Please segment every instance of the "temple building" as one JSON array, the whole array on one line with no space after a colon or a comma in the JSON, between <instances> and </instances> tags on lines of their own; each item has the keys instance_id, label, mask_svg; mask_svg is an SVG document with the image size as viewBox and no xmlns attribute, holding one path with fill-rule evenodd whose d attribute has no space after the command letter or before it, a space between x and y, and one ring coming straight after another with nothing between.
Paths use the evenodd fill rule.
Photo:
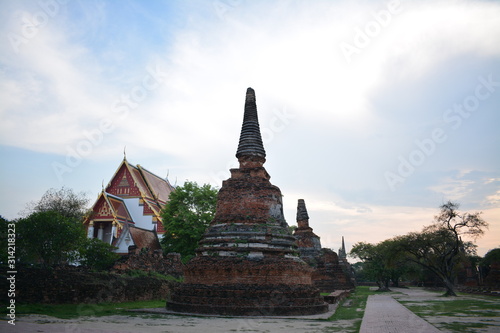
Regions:
<instances>
[{"instance_id":1,"label":"temple building","mask_svg":"<svg viewBox=\"0 0 500 333\"><path fill-rule=\"evenodd\" d=\"M162 236L164 232L160 212L167 202L170 194L174 189L167 179L162 178L145 169L141 165L133 166L125 157L106 187L102 190L92 208L92 212L84 221L87 231L88 238L97 238L116 247L116 253L127 254L130 246L140 249L145 248L152 250L160 248L158 236Z\"/></svg>"},{"instance_id":2,"label":"temple building","mask_svg":"<svg viewBox=\"0 0 500 333\"><path fill-rule=\"evenodd\" d=\"M231 177L224 181L218 195L215 216L199 243L196 256L187 263L184 270L184 283L174 288L167 302L167 309L177 312L226 315L306 315L326 312L328 308L317 288L313 286L311 277L314 270L299 257L295 238L291 233L284 218L281 190L269 182L270 176L263 166L266 160L266 153L263 146L258 119L254 89L247 88L243 122L236 156L239 162L239 168L231 169Z\"/></svg>"},{"instance_id":3,"label":"temple building","mask_svg":"<svg viewBox=\"0 0 500 333\"><path fill-rule=\"evenodd\" d=\"M354 288L354 281L350 266L347 261L344 240L342 236L342 247L339 251L339 255L330 249L321 247L320 237L315 234L309 224L309 218L304 199L299 199L297 209L297 229L293 232L297 240L298 247L301 258L313 268L312 280L313 284L323 292L332 292L336 290L348 290Z\"/></svg>"}]
</instances>

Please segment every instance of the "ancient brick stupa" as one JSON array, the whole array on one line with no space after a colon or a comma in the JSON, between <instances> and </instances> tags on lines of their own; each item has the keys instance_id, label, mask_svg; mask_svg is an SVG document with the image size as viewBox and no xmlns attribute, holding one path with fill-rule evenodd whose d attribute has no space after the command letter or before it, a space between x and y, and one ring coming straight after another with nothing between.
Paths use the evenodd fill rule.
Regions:
<instances>
[{"instance_id":1,"label":"ancient brick stupa","mask_svg":"<svg viewBox=\"0 0 500 333\"><path fill-rule=\"evenodd\" d=\"M236 156L239 162L239 168L230 170L232 176L224 182L219 192L215 216L199 244L196 256L185 267L183 284L173 290L167 302L167 309L179 312L228 315L306 315L326 312L328 307L311 281L312 270L298 255L295 237L290 232L283 215L281 190L269 182L270 177L263 166L266 156L260 133L254 90L248 87L246 95L243 124Z\"/></svg>"},{"instance_id":2,"label":"ancient brick stupa","mask_svg":"<svg viewBox=\"0 0 500 333\"><path fill-rule=\"evenodd\" d=\"M313 258L317 257L321 255L321 246L320 237L315 234L312 229L309 225L309 218L304 199L299 199L297 207L297 228L294 232L294 235L297 239L297 243L299 248L300 256L303 258Z\"/></svg>"},{"instance_id":3,"label":"ancient brick stupa","mask_svg":"<svg viewBox=\"0 0 500 333\"><path fill-rule=\"evenodd\" d=\"M336 290L341 290L352 289L354 286L350 273L350 267L345 256L342 262L335 252L330 249L322 248L319 236L315 234L309 224L309 218L305 203L303 199L299 199L297 209L297 228L293 234L297 239L298 248L302 259L314 269L312 276L312 283L322 292L332 292ZM344 255L345 253L345 246L343 242Z\"/></svg>"}]
</instances>

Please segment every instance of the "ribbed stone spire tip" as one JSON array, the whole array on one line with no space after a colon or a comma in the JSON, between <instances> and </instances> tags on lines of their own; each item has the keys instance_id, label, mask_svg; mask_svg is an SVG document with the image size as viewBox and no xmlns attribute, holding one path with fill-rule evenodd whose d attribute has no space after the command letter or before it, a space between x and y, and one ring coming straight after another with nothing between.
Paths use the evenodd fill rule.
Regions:
<instances>
[{"instance_id":1,"label":"ribbed stone spire tip","mask_svg":"<svg viewBox=\"0 0 500 333\"><path fill-rule=\"evenodd\" d=\"M306 208L304 199L300 199L298 200L297 213L297 221L301 221L308 220L309 218L308 213Z\"/></svg>"},{"instance_id":2,"label":"ribbed stone spire tip","mask_svg":"<svg viewBox=\"0 0 500 333\"><path fill-rule=\"evenodd\" d=\"M237 159L243 156L257 156L265 158L266 154L263 146L258 119L256 103L255 92L252 88L249 87L246 92L243 123L238 147L236 155Z\"/></svg>"}]
</instances>

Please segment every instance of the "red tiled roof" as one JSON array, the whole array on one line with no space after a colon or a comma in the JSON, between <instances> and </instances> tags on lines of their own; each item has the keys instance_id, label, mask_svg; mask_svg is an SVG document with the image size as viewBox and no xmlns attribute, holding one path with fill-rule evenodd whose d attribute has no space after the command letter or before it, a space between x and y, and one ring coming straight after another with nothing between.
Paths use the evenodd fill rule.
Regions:
<instances>
[{"instance_id":1,"label":"red tiled roof","mask_svg":"<svg viewBox=\"0 0 500 333\"><path fill-rule=\"evenodd\" d=\"M154 197L159 200L163 204L167 202L170 194L175 188L165 179L161 178L158 176L143 168L142 166L138 165L137 167L141 172Z\"/></svg>"},{"instance_id":2,"label":"red tiled roof","mask_svg":"<svg viewBox=\"0 0 500 333\"><path fill-rule=\"evenodd\" d=\"M145 169L139 165L135 166L131 164L124 158L122 162L115 172L113 176L105 189L105 196L100 196L92 208L96 214L101 208L105 209L101 211L106 214L107 219L119 220L120 222L131 221L133 220L128 211L123 199L130 198L139 198L144 205L142 214L145 216L149 215L161 225L161 210L168 201L170 193L176 189L166 180ZM163 233L164 229L160 225L158 232ZM84 223L88 223L91 219L87 219Z\"/></svg>"},{"instance_id":3,"label":"red tiled roof","mask_svg":"<svg viewBox=\"0 0 500 333\"><path fill-rule=\"evenodd\" d=\"M160 250L161 248L157 235L153 230L147 230L140 228L130 226L129 230L130 234L134 242L138 249L147 248L150 250Z\"/></svg>"}]
</instances>

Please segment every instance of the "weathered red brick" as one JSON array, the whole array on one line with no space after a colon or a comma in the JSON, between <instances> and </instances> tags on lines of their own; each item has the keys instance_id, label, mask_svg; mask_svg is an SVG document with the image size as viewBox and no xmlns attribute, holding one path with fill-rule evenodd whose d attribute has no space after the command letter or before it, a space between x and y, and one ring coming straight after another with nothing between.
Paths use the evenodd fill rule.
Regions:
<instances>
[{"instance_id":1,"label":"weathered red brick","mask_svg":"<svg viewBox=\"0 0 500 333\"><path fill-rule=\"evenodd\" d=\"M244 118L237 155L240 164L238 169L231 169L231 177L224 181L219 192L215 217L199 244L196 257L186 264L184 272L184 283L176 288L167 302L167 308L178 312L210 313L228 315L299 315L325 312L328 308L319 293L318 289L313 286L311 278L313 270L299 257L295 238L288 229L283 213L282 195L280 189L269 182L270 177L263 165L265 161L265 151L262 144L253 89L249 88L247 92Z\"/></svg>"}]
</instances>

